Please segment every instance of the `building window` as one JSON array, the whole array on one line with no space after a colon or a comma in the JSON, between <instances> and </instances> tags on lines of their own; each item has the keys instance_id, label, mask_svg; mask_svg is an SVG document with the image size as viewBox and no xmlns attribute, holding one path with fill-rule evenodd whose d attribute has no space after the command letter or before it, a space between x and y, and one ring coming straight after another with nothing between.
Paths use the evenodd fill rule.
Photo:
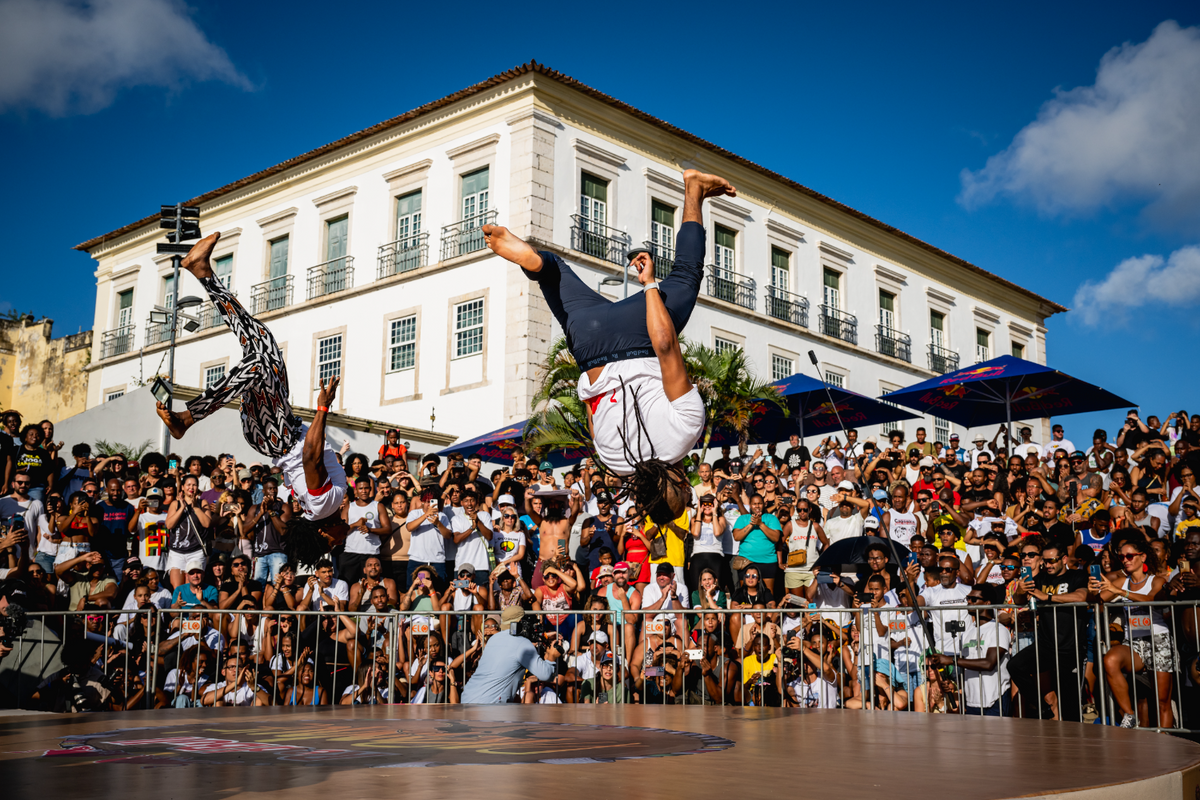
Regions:
<instances>
[{"instance_id":1,"label":"building window","mask_svg":"<svg viewBox=\"0 0 1200 800\"><path fill-rule=\"evenodd\" d=\"M949 421L936 417L934 418L935 426L935 441L939 442L945 447L949 447L950 425Z\"/></svg>"},{"instance_id":2,"label":"building window","mask_svg":"<svg viewBox=\"0 0 1200 800\"><path fill-rule=\"evenodd\" d=\"M288 267L289 236L284 236L270 242L269 279L281 278L287 275Z\"/></svg>"},{"instance_id":3,"label":"building window","mask_svg":"<svg viewBox=\"0 0 1200 800\"><path fill-rule=\"evenodd\" d=\"M736 243L736 232L718 225L715 229L715 243L714 264L718 269L736 273L735 249Z\"/></svg>"},{"instance_id":4,"label":"building window","mask_svg":"<svg viewBox=\"0 0 1200 800\"><path fill-rule=\"evenodd\" d=\"M771 286L786 292L790 292L790 254L786 251L776 247L771 247L771 254L772 265L771 274Z\"/></svg>"},{"instance_id":5,"label":"building window","mask_svg":"<svg viewBox=\"0 0 1200 800\"><path fill-rule=\"evenodd\" d=\"M455 306L454 313L455 322L454 335L455 347L454 345L455 359L481 353L483 348L484 322L484 300L480 298Z\"/></svg>"},{"instance_id":6,"label":"building window","mask_svg":"<svg viewBox=\"0 0 1200 800\"><path fill-rule=\"evenodd\" d=\"M580 204L580 213L582 218L584 230L596 232L607 225L607 196L608 182L587 173L582 173L582 180Z\"/></svg>"},{"instance_id":7,"label":"building window","mask_svg":"<svg viewBox=\"0 0 1200 800\"><path fill-rule=\"evenodd\" d=\"M209 389L223 379L226 372L226 368L224 364L206 367L204 371L203 386L204 389Z\"/></svg>"},{"instance_id":8,"label":"building window","mask_svg":"<svg viewBox=\"0 0 1200 800\"><path fill-rule=\"evenodd\" d=\"M396 198L396 224L395 237L397 241L403 240L421 233L422 211L422 191L416 191Z\"/></svg>"},{"instance_id":9,"label":"building window","mask_svg":"<svg viewBox=\"0 0 1200 800\"><path fill-rule=\"evenodd\" d=\"M885 441L892 430L899 430L903 435L904 427L902 422L891 421L881 423L879 431L881 439L881 443ZM899 405L882 397L879 398L881 402L893 408L899 409ZM895 389L886 389L885 392L891 391L895 391Z\"/></svg>"},{"instance_id":10,"label":"building window","mask_svg":"<svg viewBox=\"0 0 1200 800\"><path fill-rule=\"evenodd\" d=\"M781 381L795 374L795 364L794 360L777 354L772 354L772 381Z\"/></svg>"},{"instance_id":11,"label":"building window","mask_svg":"<svg viewBox=\"0 0 1200 800\"><path fill-rule=\"evenodd\" d=\"M722 354L740 349L739 343L735 341L718 337L714 337L714 349L717 354Z\"/></svg>"},{"instance_id":12,"label":"building window","mask_svg":"<svg viewBox=\"0 0 1200 800\"><path fill-rule=\"evenodd\" d=\"M841 310L840 274L835 270L826 268L823 272L823 303L829 308L835 310Z\"/></svg>"},{"instance_id":13,"label":"building window","mask_svg":"<svg viewBox=\"0 0 1200 800\"><path fill-rule=\"evenodd\" d=\"M1025 348L1024 344L1014 342L1012 345L1012 356L1019 358L1024 359Z\"/></svg>"},{"instance_id":14,"label":"building window","mask_svg":"<svg viewBox=\"0 0 1200 800\"><path fill-rule=\"evenodd\" d=\"M164 276L163 283L163 305L168 311L174 308L175 293L174 292L174 275Z\"/></svg>"},{"instance_id":15,"label":"building window","mask_svg":"<svg viewBox=\"0 0 1200 800\"><path fill-rule=\"evenodd\" d=\"M415 368L416 340L416 314L391 321L390 325L389 354L389 371L393 372Z\"/></svg>"},{"instance_id":16,"label":"building window","mask_svg":"<svg viewBox=\"0 0 1200 800\"><path fill-rule=\"evenodd\" d=\"M652 203L652 214L650 231L651 235L651 243L657 254L673 251L675 232L674 228L675 220L675 209L654 199Z\"/></svg>"},{"instance_id":17,"label":"building window","mask_svg":"<svg viewBox=\"0 0 1200 800\"><path fill-rule=\"evenodd\" d=\"M213 266L214 274L218 281L228 290L231 285L233 262L232 254L215 259Z\"/></svg>"},{"instance_id":18,"label":"building window","mask_svg":"<svg viewBox=\"0 0 1200 800\"><path fill-rule=\"evenodd\" d=\"M843 375L836 373L827 371L825 374L825 381L829 386L839 388L844 388L844 381L845 379Z\"/></svg>"},{"instance_id":19,"label":"building window","mask_svg":"<svg viewBox=\"0 0 1200 800\"><path fill-rule=\"evenodd\" d=\"M976 336L976 363L987 361L991 358L990 336L990 332L983 329L977 329Z\"/></svg>"},{"instance_id":20,"label":"building window","mask_svg":"<svg viewBox=\"0 0 1200 800\"><path fill-rule=\"evenodd\" d=\"M133 302L133 289L128 289L117 294L117 307L118 311L117 315L116 324L117 329L123 330L132 326Z\"/></svg>"},{"instance_id":21,"label":"building window","mask_svg":"<svg viewBox=\"0 0 1200 800\"><path fill-rule=\"evenodd\" d=\"M930 342L936 347L941 348L945 348L945 317L944 313L936 311L930 311Z\"/></svg>"},{"instance_id":22,"label":"building window","mask_svg":"<svg viewBox=\"0 0 1200 800\"><path fill-rule=\"evenodd\" d=\"M485 167L466 174L461 177L462 211L463 209L462 220L468 221L488 212L489 192L489 168Z\"/></svg>"},{"instance_id":23,"label":"building window","mask_svg":"<svg viewBox=\"0 0 1200 800\"><path fill-rule=\"evenodd\" d=\"M106 394L105 398L105 402L111 401L117 399L125 394L125 390L119 390Z\"/></svg>"},{"instance_id":24,"label":"building window","mask_svg":"<svg viewBox=\"0 0 1200 800\"><path fill-rule=\"evenodd\" d=\"M340 377L341 373L343 342L342 334L332 336L319 339L317 345L317 368L318 382L323 383L327 382L334 377Z\"/></svg>"},{"instance_id":25,"label":"building window","mask_svg":"<svg viewBox=\"0 0 1200 800\"><path fill-rule=\"evenodd\" d=\"M896 330L895 303L895 294L880 289L879 294L879 323L884 332L890 332Z\"/></svg>"}]
</instances>

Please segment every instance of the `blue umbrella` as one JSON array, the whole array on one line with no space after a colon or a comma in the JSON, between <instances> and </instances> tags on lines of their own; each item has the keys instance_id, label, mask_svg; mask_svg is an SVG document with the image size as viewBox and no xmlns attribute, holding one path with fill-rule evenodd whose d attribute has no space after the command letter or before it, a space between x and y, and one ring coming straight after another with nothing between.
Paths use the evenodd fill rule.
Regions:
<instances>
[{"instance_id":1,"label":"blue umbrella","mask_svg":"<svg viewBox=\"0 0 1200 800\"><path fill-rule=\"evenodd\" d=\"M465 458L477 456L487 462L503 464L513 464L513 452L523 447L524 432L528 421L523 420L513 424L476 437L464 442L455 444L439 452L438 455L444 457L453 452L461 453ZM590 450L575 448L551 451L544 458L556 468L573 464L593 455Z\"/></svg>"},{"instance_id":2,"label":"blue umbrella","mask_svg":"<svg viewBox=\"0 0 1200 800\"><path fill-rule=\"evenodd\" d=\"M839 387L829 386L827 396L825 383L802 373L798 373L773 384L785 399L788 407L787 417L775 404L763 400L755 410L751 424L750 442L756 443L785 441L791 434L808 435L826 435L846 427L863 428L873 425L916 418L916 415L883 402ZM711 437L709 447L735 446L738 442L737 434L730 429L718 427Z\"/></svg>"},{"instance_id":3,"label":"blue umbrella","mask_svg":"<svg viewBox=\"0 0 1200 800\"><path fill-rule=\"evenodd\" d=\"M1005 355L884 395L886 400L971 428L1004 422L1010 426L1013 418L1026 419L1099 411L1137 405L1110 392L1052 368L1012 356Z\"/></svg>"}]
</instances>

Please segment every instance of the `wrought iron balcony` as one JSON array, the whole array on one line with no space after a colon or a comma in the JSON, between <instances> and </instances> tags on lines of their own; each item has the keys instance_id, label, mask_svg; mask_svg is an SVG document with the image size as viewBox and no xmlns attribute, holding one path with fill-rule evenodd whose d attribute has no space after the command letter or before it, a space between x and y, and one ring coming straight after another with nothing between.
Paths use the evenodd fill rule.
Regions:
<instances>
[{"instance_id":1,"label":"wrought iron balcony","mask_svg":"<svg viewBox=\"0 0 1200 800\"><path fill-rule=\"evenodd\" d=\"M163 323L147 322L144 340L144 347L150 347L162 343L168 343L171 339L171 326L167 323ZM183 331L181 325L177 325L176 338L182 336ZM177 323L182 321L177 319Z\"/></svg>"},{"instance_id":2,"label":"wrought iron balcony","mask_svg":"<svg viewBox=\"0 0 1200 800\"><path fill-rule=\"evenodd\" d=\"M354 256L344 256L310 267L307 271L307 299L310 300L345 290L353 287Z\"/></svg>"},{"instance_id":3,"label":"wrought iron balcony","mask_svg":"<svg viewBox=\"0 0 1200 800\"><path fill-rule=\"evenodd\" d=\"M251 287L251 314L256 315L280 309L292 304L293 300L293 278L290 274L270 279L264 282Z\"/></svg>"},{"instance_id":4,"label":"wrought iron balcony","mask_svg":"<svg viewBox=\"0 0 1200 800\"><path fill-rule=\"evenodd\" d=\"M882 325L876 325L876 350L881 354L911 363L911 339L908 335Z\"/></svg>"},{"instance_id":5,"label":"wrought iron balcony","mask_svg":"<svg viewBox=\"0 0 1200 800\"><path fill-rule=\"evenodd\" d=\"M130 352L134 347L135 328L131 325L108 331L103 333L101 343L101 358L105 359Z\"/></svg>"},{"instance_id":6,"label":"wrought iron balcony","mask_svg":"<svg viewBox=\"0 0 1200 800\"><path fill-rule=\"evenodd\" d=\"M427 265L429 233L423 232L399 239L380 246L378 252L378 260L377 280L422 268Z\"/></svg>"},{"instance_id":7,"label":"wrought iron balcony","mask_svg":"<svg viewBox=\"0 0 1200 800\"><path fill-rule=\"evenodd\" d=\"M674 247L664 244L656 244L649 241L644 241L642 246L651 251L655 268L655 279L660 280L664 279L670 275L674 265Z\"/></svg>"},{"instance_id":8,"label":"wrought iron balcony","mask_svg":"<svg viewBox=\"0 0 1200 800\"><path fill-rule=\"evenodd\" d=\"M855 316L836 308L822 304L820 307L819 332L852 344L857 344L857 320Z\"/></svg>"},{"instance_id":9,"label":"wrought iron balcony","mask_svg":"<svg viewBox=\"0 0 1200 800\"><path fill-rule=\"evenodd\" d=\"M753 279L743 277L728 269L710 265L710 273L708 277L708 294L713 297L751 310L755 310L756 300L756 285Z\"/></svg>"},{"instance_id":10,"label":"wrought iron balcony","mask_svg":"<svg viewBox=\"0 0 1200 800\"><path fill-rule=\"evenodd\" d=\"M216 327L223 324L223 319L215 304L210 301L200 306L196 314L196 316L200 323L200 327L196 330L205 330Z\"/></svg>"},{"instance_id":11,"label":"wrought iron balcony","mask_svg":"<svg viewBox=\"0 0 1200 800\"><path fill-rule=\"evenodd\" d=\"M629 238L626 233L588 219L580 215L572 215L571 242L572 249L609 262L622 265L626 264L626 255L629 249Z\"/></svg>"},{"instance_id":12,"label":"wrought iron balcony","mask_svg":"<svg viewBox=\"0 0 1200 800\"><path fill-rule=\"evenodd\" d=\"M486 246L482 229L483 225L495 224L498 214L497 210L490 210L470 217L442 228L441 249L441 261L468 254L482 249Z\"/></svg>"},{"instance_id":13,"label":"wrought iron balcony","mask_svg":"<svg viewBox=\"0 0 1200 800\"><path fill-rule=\"evenodd\" d=\"M768 316L807 328L808 322L809 303L807 298L792 293L774 286L767 286L765 297L765 311Z\"/></svg>"},{"instance_id":14,"label":"wrought iron balcony","mask_svg":"<svg viewBox=\"0 0 1200 800\"><path fill-rule=\"evenodd\" d=\"M958 370L960 365L960 361L958 353L932 343L928 347L929 370L940 374L944 374Z\"/></svg>"}]
</instances>

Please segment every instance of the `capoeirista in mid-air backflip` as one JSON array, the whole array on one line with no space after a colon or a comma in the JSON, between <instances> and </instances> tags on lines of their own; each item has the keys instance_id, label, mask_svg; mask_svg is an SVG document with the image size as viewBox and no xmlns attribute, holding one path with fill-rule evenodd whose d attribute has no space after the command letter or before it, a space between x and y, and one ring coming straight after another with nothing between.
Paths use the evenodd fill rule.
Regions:
<instances>
[{"instance_id":1,"label":"capoeirista in mid-air backflip","mask_svg":"<svg viewBox=\"0 0 1200 800\"><path fill-rule=\"evenodd\" d=\"M327 412L335 397L340 378L333 377L327 387L322 380L317 409L311 425L306 428L290 407L288 375L282 352L269 330L248 313L211 270L210 255L221 234L215 233L196 244L180 264L200 281L243 349L243 360L178 414L159 401L156 409L174 438L180 439L188 429L236 398L240 399L243 433L248 443L282 469L284 481L298 498L303 510L302 517L292 521L288 539L295 533L308 543L317 544L317 528L314 524L332 517L332 525L340 523L338 512L346 490L346 474L325 439Z\"/></svg>"},{"instance_id":2,"label":"capoeirista in mid-air backflip","mask_svg":"<svg viewBox=\"0 0 1200 800\"><path fill-rule=\"evenodd\" d=\"M613 302L586 285L556 254L536 251L504 227L487 225L482 228L488 248L521 267L530 279L538 283L551 310L563 330L568 347L582 371L577 392L585 402L594 449L606 468L631 480L632 494L651 519L670 520L680 517L691 488L680 462L696 445L705 425L705 408L698 391L688 377L678 337L693 311L702 281L705 250L702 205L705 198L737 195L733 186L720 177L689 170L684 173L685 194L683 220L677 236L673 270L666 279L656 282L652 253L637 249L630 254L644 292Z\"/></svg>"}]
</instances>

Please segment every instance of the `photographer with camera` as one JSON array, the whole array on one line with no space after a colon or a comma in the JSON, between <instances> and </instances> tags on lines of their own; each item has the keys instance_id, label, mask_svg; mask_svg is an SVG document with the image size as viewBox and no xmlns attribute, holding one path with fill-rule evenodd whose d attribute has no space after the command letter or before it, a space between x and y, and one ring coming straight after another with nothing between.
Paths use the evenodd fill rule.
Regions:
<instances>
[{"instance_id":1,"label":"photographer with camera","mask_svg":"<svg viewBox=\"0 0 1200 800\"><path fill-rule=\"evenodd\" d=\"M556 673L556 665L561 655L560 646L556 643L547 645L541 656L535 644L543 643L542 625L536 617L525 617L524 611L518 607L507 607L501 614L501 631L490 638L484 650L477 669L464 688L462 695L462 703L500 704L508 702L517 694L523 674L527 670L543 681L549 681Z\"/></svg>"}]
</instances>

